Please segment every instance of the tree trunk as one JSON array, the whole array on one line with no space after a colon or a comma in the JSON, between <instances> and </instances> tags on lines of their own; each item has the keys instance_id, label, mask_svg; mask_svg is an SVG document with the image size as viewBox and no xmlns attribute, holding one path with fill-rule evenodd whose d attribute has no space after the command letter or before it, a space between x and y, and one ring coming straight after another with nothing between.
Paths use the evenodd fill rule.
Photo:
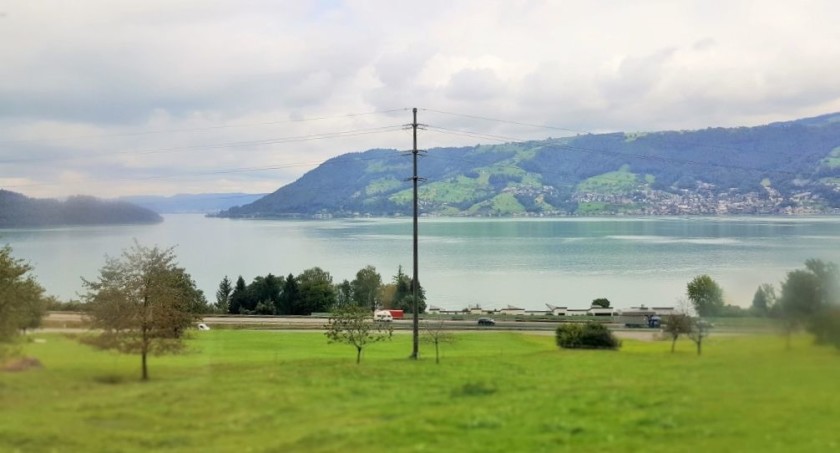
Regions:
<instances>
[{"instance_id":1,"label":"tree trunk","mask_svg":"<svg viewBox=\"0 0 840 453\"><path fill-rule=\"evenodd\" d=\"M147 360L147 356L149 349L148 327L147 322L149 318L149 305L148 294L144 293L143 300L143 311L142 315L143 317L141 327L141 359L142 375L141 379L144 381L148 381ZM149 283L148 278L146 281L146 289L148 289Z\"/></svg>"},{"instance_id":2,"label":"tree trunk","mask_svg":"<svg viewBox=\"0 0 840 453\"><path fill-rule=\"evenodd\" d=\"M361 347L357 347L357 354L356 363L359 364L360 362L361 354L362 352L362 348Z\"/></svg>"},{"instance_id":3,"label":"tree trunk","mask_svg":"<svg viewBox=\"0 0 840 453\"><path fill-rule=\"evenodd\" d=\"M673 337L672 340L671 353L674 353L675 351L675 346L677 339L677 337Z\"/></svg>"},{"instance_id":4,"label":"tree trunk","mask_svg":"<svg viewBox=\"0 0 840 453\"><path fill-rule=\"evenodd\" d=\"M435 350L436 364L439 364L439 341L435 341Z\"/></svg>"},{"instance_id":5,"label":"tree trunk","mask_svg":"<svg viewBox=\"0 0 840 453\"><path fill-rule=\"evenodd\" d=\"M144 347L144 349L141 353L142 375L142 380L144 381L148 380L147 361L147 352Z\"/></svg>"},{"instance_id":6,"label":"tree trunk","mask_svg":"<svg viewBox=\"0 0 840 453\"><path fill-rule=\"evenodd\" d=\"M697 355L700 356L702 351L702 337L700 337L697 342Z\"/></svg>"}]
</instances>

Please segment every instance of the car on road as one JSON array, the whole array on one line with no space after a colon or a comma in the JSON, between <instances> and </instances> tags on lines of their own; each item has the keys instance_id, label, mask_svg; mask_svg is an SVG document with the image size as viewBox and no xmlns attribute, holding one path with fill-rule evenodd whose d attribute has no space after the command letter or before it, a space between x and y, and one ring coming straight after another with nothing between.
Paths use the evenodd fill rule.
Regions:
<instances>
[{"instance_id":1,"label":"car on road","mask_svg":"<svg viewBox=\"0 0 840 453\"><path fill-rule=\"evenodd\" d=\"M494 320L490 318L479 318L478 321L478 325L482 326L493 326L496 324Z\"/></svg>"}]
</instances>

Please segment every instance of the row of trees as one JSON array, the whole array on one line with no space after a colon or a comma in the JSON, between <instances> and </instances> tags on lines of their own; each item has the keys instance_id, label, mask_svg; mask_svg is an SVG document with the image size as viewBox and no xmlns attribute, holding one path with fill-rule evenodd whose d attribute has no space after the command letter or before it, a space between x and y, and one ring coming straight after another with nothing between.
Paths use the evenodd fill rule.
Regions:
<instances>
[{"instance_id":1,"label":"row of trees","mask_svg":"<svg viewBox=\"0 0 840 453\"><path fill-rule=\"evenodd\" d=\"M700 275L687 284L687 295L699 318L727 315L737 311L775 319L783 329L789 342L791 335L800 329L804 329L814 336L819 344L833 344L840 349L840 269L835 263L827 262L817 259L810 259L805 262L804 269L798 269L788 272L778 291L774 285L765 283L759 286L754 295L750 310L736 310L732 307L724 304L723 292L719 285L708 275ZM682 334L693 336L698 345L698 354L700 349L703 336L703 324L697 320L693 320L685 314L670 316L665 321L667 334L671 335L674 342Z\"/></svg>"},{"instance_id":2,"label":"row of trees","mask_svg":"<svg viewBox=\"0 0 840 453\"><path fill-rule=\"evenodd\" d=\"M285 277L271 274L256 277L249 285L240 275L233 285L226 275L220 283L217 291L215 308L217 312L234 314L285 315L308 315L319 312L326 312L350 306L361 307L371 310L380 309L401 309L407 311L413 310L413 296L412 279L404 273L401 266L390 283L383 283L382 277L373 266L367 266L357 272L353 281L345 280L335 285L331 274L317 267L306 270L296 276L290 274ZM426 306L424 289L418 287L419 311L424 313Z\"/></svg>"},{"instance_id":3,"label":"row of trees","mask_svg":"<svg viewBox=\"0 0 840 453\"><path fill-rule=\"evenodd\" d=\"M789 271L778 292L772 284L763 284L758 287L753 299L752 310L758 314L770 317L778 320L789 340L792 333L803 328L813 335L818 343L823 344L831 343L840 349L840 270L835 263L827 263L817 259L810 259L805 262L805 268Z\"/></svg>"}]
</instances>

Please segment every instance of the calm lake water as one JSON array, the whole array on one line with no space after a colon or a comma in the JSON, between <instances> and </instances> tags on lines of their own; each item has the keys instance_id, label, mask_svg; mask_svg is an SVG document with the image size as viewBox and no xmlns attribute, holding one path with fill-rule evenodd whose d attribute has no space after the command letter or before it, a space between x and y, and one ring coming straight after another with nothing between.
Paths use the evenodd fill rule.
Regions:
<instances>
[{"instance_id":1,"label":"calm lake water","mask_svg":"<svg viewBox=\"0 0 840 453\"><path fill-rule=\"evenodd\" d=\"M547 304L585 308L593 298L606 297L617 307L636 305L672 305L685 296L685 284L697 274L708 273L722 285L728 302L748 307L759 283L779 283L788 271L802 266L805 259L816 258L840 263L840 218L566 218L562 219L420 219L420 277L430 303L446 309L460 309L471 303L498 309L509 304L529 309L542 309ZM33 264L38 279L49 293L64 299L75 298L82 289L81 278L95 278L107 255L116 256L136 239L143 245L174 246L179 260L213 302L218 282L226 275L234 279L241 274L249 283L257 274L289 275L317 265L331 273L336 282L351 278L364 266L373 264L388 282L401 266L411 275L411 219L282 221L211 219L196 215L167 215L162 224L146 226L74 227L0 230L0 242L12 245L15 256Z\"/></svg>"}]
</instances>

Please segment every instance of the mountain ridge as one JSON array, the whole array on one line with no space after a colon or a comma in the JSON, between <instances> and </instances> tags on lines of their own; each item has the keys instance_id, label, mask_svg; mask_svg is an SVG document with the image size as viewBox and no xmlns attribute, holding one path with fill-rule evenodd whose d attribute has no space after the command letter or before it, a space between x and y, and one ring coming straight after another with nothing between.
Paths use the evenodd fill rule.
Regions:
<instances>
[{"instance_id":1,"label":"mountain ridge","mask_svg":"<svg viewBox=\"0 0 840 453\"><path fill-rule=\"evenodd\" d=\"M162 217L151 210L125 202L104 200L88 196L73 196L64 201L53 199L45 199L31 198L16 192L0 189L0 228L63 226L92 225L137 224L150 224L162 222Z\"/></svg>"},{"instance_id":2,"label":"mountain ridge","mask_svg":"<svg viewBox=\"0 0 840 453\"><path fill-rule=\"evenodd\" d=\"M420 163L420 175L427 180L420 187L420 211L427 215L456 216L633 215L800 214L840 213L840 112L753 127L722 128L718 127L687 131L619 132L465 147L433 148ZM376 149L333 157L292 183L251 203L221 212L218 216L251 218L409 215L411 211L410 160L394 150Z\"/></svg>"}]
</instances>

